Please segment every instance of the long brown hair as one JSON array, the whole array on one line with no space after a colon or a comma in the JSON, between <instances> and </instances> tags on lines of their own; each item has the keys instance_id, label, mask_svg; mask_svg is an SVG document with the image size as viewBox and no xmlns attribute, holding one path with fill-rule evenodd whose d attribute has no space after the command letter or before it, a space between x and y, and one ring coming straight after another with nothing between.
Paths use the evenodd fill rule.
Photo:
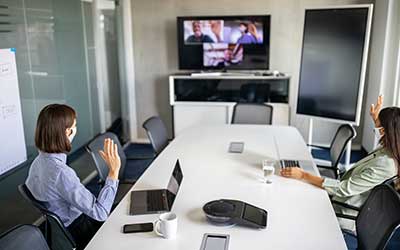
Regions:
<instances>
[{"instance_id":1,"label":"long brown hair","mask_svg":"<svg viewBox=\"0 0 400 250\"><path fill-rule=\"evenodd\" d=\"M60 104L50 104L42 109L40 113L37 121L37 125L35 133L35 144L38 149L43 152L50 153L68 153L71 149L71 144L65 132L67 128L71 128L76 118L76 113L74 109L66 105Z\"/></svg>"},{"instance_id":2,"label":"long brown hair","mask_svg":"<svg viewBox=\"0 0 400 250\"><path fill-rule=\"evenodd\" d=\"M396 107L388 107L381 110L378 117L382 128L384 129L384 134L380 140L380 144L387 149L395 160L400 173L399 163L400 165L400 108Z\"/></svg>"}]
</instances>

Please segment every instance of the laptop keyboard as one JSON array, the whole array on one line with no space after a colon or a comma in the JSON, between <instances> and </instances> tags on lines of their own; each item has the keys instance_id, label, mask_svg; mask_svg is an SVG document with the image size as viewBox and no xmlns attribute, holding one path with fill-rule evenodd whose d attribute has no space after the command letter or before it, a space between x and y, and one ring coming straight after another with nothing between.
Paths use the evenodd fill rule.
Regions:
<instances>
[{"instance_id":1,"label":"laptop keyboard","mask_svg":"<svg viewBox=\"0 0 400 250\"><path fill-rule=\"evenodd\" d=\"M292 160L280 160L280 164L281 168L294 167L300 167L299 162L300 161Z\"/></svg>"},{"instance_id":2,"label":"laptop keyboard","mask_svg":"<svg viewBox=\"0 0 400 250\"><path fill-rule=\"evenodd\" d=\"M164 205L164 200L167 198L163 196L164 192L160 192L158 189L158 191L150 192L147 193L147 205L149 210L152 211L161 211L166 209Z\"/></svg>"}]
</instances>

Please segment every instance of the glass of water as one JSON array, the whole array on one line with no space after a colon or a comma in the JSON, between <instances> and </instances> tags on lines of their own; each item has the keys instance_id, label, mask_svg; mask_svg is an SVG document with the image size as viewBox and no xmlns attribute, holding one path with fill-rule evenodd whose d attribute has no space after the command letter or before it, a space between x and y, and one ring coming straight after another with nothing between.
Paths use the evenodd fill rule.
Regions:
<instances>
[{"instance_id":1,"label":"glass of water","mask_svg":"<svg viewBox=\"0 0 400 250\"><path fill-rule=\"evenodd\" d=\"M274 168L275 161L269 160L264 160L263 163L262 167L263 171L264 182L268 184L271 184L272 182L272 175L273 177L275 170L275 166Z\"/></svg>"}]
</instances>

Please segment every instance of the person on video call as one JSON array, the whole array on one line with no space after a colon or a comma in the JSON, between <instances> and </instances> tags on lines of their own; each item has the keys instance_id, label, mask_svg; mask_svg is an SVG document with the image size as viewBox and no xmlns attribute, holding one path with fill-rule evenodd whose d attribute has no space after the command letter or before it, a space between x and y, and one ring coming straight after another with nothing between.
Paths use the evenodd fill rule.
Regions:
<instances>
[{"instance_id":1,"label":"person on video call","mask_svg":"<svg viewBox=\"0 0 400 250\"><path fill-rule=\"evenodd\" d=\"M239 29L241 34L242 35L238 38L237 43L242 44L254 44L258 43L258 40L255 26L253 24L240 23L239 25ZM249 25L252 25L254 26L251 26L252 30L253 33L249 32Z\"/></svg>"},{"instance_id":2,"label":"person on video call","mask_svg":"<svg viewBox=\"0 0 400 250\"><path fill-rule=\"evenodd\" d=\"M71 149L71 144L77 131L76 122L76 112L71 107L61 104L52 104L43 108L40 113L37 121L37 125L35 133L35 144L39 151L39 154L31 164L25 184L34 197L39 201L50 211L58 215L64 225L71 234L75 241L78 249L83 249L96 232L101 225L101 221L105 221L109 214L114 201L118 186L118 179L121 163L116 144L110 139L105 139L104 144L104 149L99 152L109 169L109 174L97 198L83 185L74 170L66 164L67 154Z\"/></svg>"},{"instance_id":3,"label":"person on video call","mask_svg":"<svg viewBox=\"0 0 400 250\"><path fill-rule=\"evenodd\" d=\"M383 100L382 96L379 96L376 105L372 104L370 108L370 114L375 125L374 131L379 140L379 147L363 159L354 164L354 166L343 174L340 180L325 178L313 175L299 168L285 168L280 171L281 175L285 177L303 180L316 186L325 189L332 198L334 200L358 207L360 207L366 200L371 190L376 186L397 175L399 171L400 153L400 108L396 107L388 107L381 110ZM339 218L340 225L344 229L354 231L355 227L354 222L349 220ZM343 214L356 215L354 211L334 205L335 211Z\"/></svg>"},{"instance_id":4,"label":"person on video call","mask_svg":"<svg viewBox=\"0 0 400 250\"><path fill-rule=\"evenodd\" d=\"M207 35L202 33L201 29L201 25L200 21L193 21L192 24L193 35L190 35L186 40L187 43L214 43L214 42L211 37Z\"/></svg>"}]
</instances>

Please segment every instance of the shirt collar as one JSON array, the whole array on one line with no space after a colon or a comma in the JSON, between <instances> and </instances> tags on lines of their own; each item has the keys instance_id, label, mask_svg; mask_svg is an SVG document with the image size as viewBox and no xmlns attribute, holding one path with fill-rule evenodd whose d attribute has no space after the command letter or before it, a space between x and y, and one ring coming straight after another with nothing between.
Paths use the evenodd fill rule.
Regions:
<instances>
[{"instance_id":1,"label":"shirt collar","mask_svg":"<svg viewBox=\"0 0 400 250\"><path fill-rule=\"evenodd\" d=\"M39 155L46 158L56 159L62 162L62 163L66 163L66 161L67 155L64 153L48 153L40 151L39 150Z\"/></svg>"}]
</instances>

